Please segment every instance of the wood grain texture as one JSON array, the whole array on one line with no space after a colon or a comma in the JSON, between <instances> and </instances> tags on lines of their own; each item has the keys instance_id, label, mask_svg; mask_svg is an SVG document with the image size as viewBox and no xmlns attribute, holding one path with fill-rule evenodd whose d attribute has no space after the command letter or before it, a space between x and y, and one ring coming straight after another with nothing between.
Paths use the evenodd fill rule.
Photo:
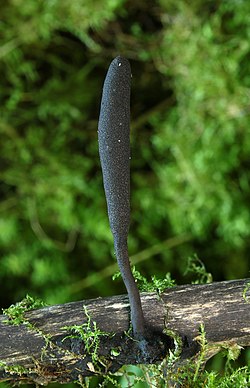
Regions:
<instances>
[{"instance_id":1,"label":"wood grain texture","mask_svg":"<svg viewBox=\"0 0 250 388\"><path fill-rule=\"evenodd\" d=\"M117 370L121 365L142 363L143 359L138 358L138 349L135 342L123 334L129 327L129 303L126 295L107 298L102 298L48 307L26 313L27 323L17 326L8 325L3 321L7 318L0 315L0 381L11 380L44 383L54 381L67 382L76 380L81 376L85 376ZM206 358L208 359L223 347L237 346L242 347L250 346L250 294L249 290L250 279L214 283L203 285L185 285L166 290L160 297L155 293L142 293L142 302L147 324L157 335L165 329L173 331L181 337L183 345L181 355L181 360L187 360L199 353L199 345L200 325L204 324L208 346ZM87 307L88 312L92 320L96 321L98 329L115 335L101 338L98 354L106 366L99 364L92 369L92 361L82 340L78 338L64 339L69 333L62 327L72 325L80 325L87 321L82 305ZM150 363L156 363L168 354L168 349L173 347L173 343L167 335L162 335L162 349L152 346ZM16 373L10 368L16 365L22 365L26 370L22 373ZM119 356L113 356L111 349L119 349Z\"/></svg>"}]
</instances>

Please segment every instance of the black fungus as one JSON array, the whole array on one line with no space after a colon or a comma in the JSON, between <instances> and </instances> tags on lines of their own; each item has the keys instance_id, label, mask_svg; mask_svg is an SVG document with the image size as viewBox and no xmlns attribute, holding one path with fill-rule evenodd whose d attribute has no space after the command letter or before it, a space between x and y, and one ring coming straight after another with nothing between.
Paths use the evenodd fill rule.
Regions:
<instances>
[{"instance_id":1,"label":"black fungus","mask_svg":"<svg viewBox=\"0 0 250 388\"><path fill-rule=\"evenodd\" d=\"M131 73L129 61L125 58L118 56L112 61L108 70L104 84L101 105L98 129L99 150L102 169L104 186L107 204L109 220L114 239L115 252L124 283L128 292L131 311L131 318L134 334L137 338L142 338L144 334L144 320L139 292L131 270L128 253L127 241L130 219L130 129L130 95Z\"/></svg>"}]
</instances>

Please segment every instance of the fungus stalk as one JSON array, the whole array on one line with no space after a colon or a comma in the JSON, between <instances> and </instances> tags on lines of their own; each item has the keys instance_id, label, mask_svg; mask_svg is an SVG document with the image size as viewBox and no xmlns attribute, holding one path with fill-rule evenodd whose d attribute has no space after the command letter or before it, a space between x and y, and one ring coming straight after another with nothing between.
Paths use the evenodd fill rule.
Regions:
<instances>
[{"instance_id":1,"label":"fungus stalk","mask_svg":"<svg viewBox=\"0 0 250 388\"><path fill-rule=\"evenodd\" d=\"M98 129L98 133L99 151L103 176L103 180L107 204L109 221L114 240L115 253L123 280L127 289L131 311L131 321L135 338L140 339L144 338L145 329L145 325L140 296L137 285L132 273L129 259L127 241L129 229L130 217L130 107L130 94L131 72L129 61L123 57L117 56L111 63L104 82Z\"/></svg>"}]
</instances>

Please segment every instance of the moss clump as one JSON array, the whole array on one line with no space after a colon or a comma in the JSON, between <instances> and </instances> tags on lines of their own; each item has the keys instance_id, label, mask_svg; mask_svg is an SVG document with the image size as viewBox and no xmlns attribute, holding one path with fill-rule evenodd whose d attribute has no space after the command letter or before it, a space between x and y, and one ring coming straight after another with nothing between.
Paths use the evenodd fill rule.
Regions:
<instances>
[{"instance_id":1,"label":"moss clump","mask_svg":"<svg viewBox=\"0 0 250 388\"><path fill-rule=\"evenodd\" d=\"M13 325L17 325L25 323L28 323L27 319L24 316L25 312L43 307L46 305L42 300L34 298L27 294L25 298L19 302L15 303L17 304L12 304L9 308L3 309L3 314L7 316L8 318L9 319L2 321L5 323Z\"/></svg>"}]
</instances>

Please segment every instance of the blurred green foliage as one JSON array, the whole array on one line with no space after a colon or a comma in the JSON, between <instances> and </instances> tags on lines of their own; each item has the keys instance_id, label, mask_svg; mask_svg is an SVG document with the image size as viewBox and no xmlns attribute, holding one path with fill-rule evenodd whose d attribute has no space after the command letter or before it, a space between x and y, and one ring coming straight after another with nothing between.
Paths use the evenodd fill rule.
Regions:
<instances>
[{"instance_id":1,"label":"blurred green foliage","mask_svg":"<svg viewBox=\"0 0 250 388\"><path fill-rule=\"evenodd\" d=\"M189 255L197 253L215 280L247 277L250 243L250 213L249 209L250 187L250 121L249 117L250 79L250 2L246 0L209 1L139 0L94 0L7 0L0 3L0 137L0 254L1 307L5 307L23 298L27 292L40 297L47 303L62 303L67 301L124 292L123 283L111 281L113 246L108 224L97 145L97 124L102 86L106 71L112 58L119 54L126 56L132 62L131 133L132 150L131 171L131 206L132 210L129 246L131 255L140 255L139 270L146 276L158 275L163 278L169 270L178 283L190 282L191 278L183 276Z\"/></svg>"}]
</instances>

